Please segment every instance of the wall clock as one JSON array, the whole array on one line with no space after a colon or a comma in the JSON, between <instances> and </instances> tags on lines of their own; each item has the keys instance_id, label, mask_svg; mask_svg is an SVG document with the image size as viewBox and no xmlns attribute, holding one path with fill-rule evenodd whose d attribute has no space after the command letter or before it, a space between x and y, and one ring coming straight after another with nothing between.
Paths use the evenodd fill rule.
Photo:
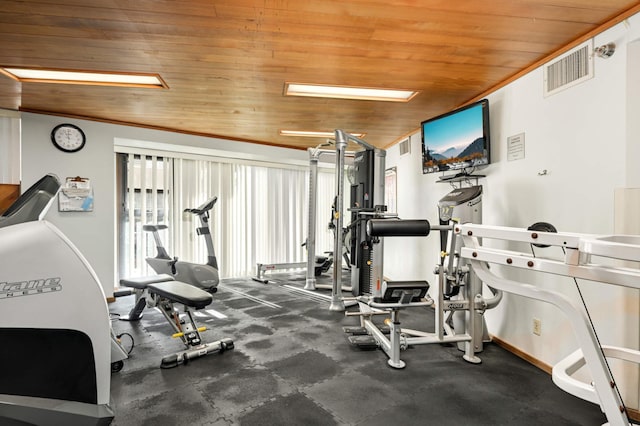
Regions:
<instances>
[{"instance_id":1,"label":"wall clock","mask_svg":"<svg viewBox=\"0 0 640 426\"><path fill-rule=\"evenodd\" d=\"M86 137L83 131L77 126L66 123L55 126L51 133L51 139L54 146L64 152L72 153L81 150L84 146L86 141Z\"/></svg>"}]
</instances>

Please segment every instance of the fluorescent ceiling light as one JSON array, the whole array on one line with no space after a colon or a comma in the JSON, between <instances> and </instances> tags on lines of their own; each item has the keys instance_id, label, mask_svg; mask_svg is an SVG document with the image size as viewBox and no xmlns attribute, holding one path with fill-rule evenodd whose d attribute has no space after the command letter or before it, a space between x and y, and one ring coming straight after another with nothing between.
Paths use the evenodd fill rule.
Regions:
<instances>
[{"instance_id":1,"label":"fluorescent ceiling light","mask_svg":"<svg viewBox=\"0 0 640 426\"><path fill-rule=\"evenodd\" d=\"M310 84L292 83L285 83L284 93L288 96L301 96L348 99L400 102L408 102L420 92L417 91L359 87L337 86Z\"/></svg>"},{"instance_id":2,"label":"fluorescent ceiling light","mask_svg":"<svg viewBox=\"0 0 640 426\"><path fill-rule=\"evenodd\" d=\"M72 84L117 86L153 88L169 88L158 74L127 73L117 72L101 72L30 68L4 67L0 67L0 73L4 74L13 79L22 82L32 82L49 83Z\"/></svg>"},{"instance_id":3,"label":"fluorescent ceiling light","mask_svg":"<svg viewBox=\"0 0 640 426\"><path fill-rule=\"evenodd\" d=\"M335 132L327 131L306 131L284 130L280 130L279 133L282 136L312 137L323 138L332 138L335 136ZM349 133L353 136L358 138L362 138L367 134L363 133Z\"/></svg>"}]
</instances>

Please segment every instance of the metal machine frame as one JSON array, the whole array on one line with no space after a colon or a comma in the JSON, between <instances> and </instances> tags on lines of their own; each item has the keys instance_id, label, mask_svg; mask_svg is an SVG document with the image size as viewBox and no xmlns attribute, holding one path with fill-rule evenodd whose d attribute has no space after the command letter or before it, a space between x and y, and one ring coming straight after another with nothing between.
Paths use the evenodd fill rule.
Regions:
<instances>
[{"instance_id":1,"label":"metal machine frame","mask_svg":"<svg viewBox=\"0 0 640 426\"><path fill-rule=\"evenodd\" d=\"M607 346L601 347L591 323L585 306L577 303L560 293L495 275L494 269L489 269L489 264L500 265L640 289L640 270L592 263L592 255L617 260L640 262L640 236L618 235L595 235L541 232L515 228L469 224L455 226L455 231L465 241L460 255L469 262L482 281L495 288L529 298L553 304L566 314L578 339L580 349L555 365L552 374L554 383L565 391L586 400L599 404L611 426L626 426L631 424L615 381L608 367L605 357L618 358L640 364L640 352L632 349ZM562 247L566 253L563 261L534 257L529 254L486 247L482 244L489 239L494 239L542 245ZM571 376L581 365L586 365L592 376L592 384L582 383Z\"/></svg>"},{"instance_id":2,"label":"metal machine frame","mask_svg":"<svg viewBox=\"0 0 640 426\"><path fill-rule=\"evenodd\" d=\"M323 144L315 148L308 148L310 169L309 182L308 223L308 236L306 242L307 253L305 290L315 290L319 288L323 288L331 289L332 286L318 284L314 273L316 254L316 234L317 212L317 199L318 189L317 185L318 169L318 164L322 156L336 156L336 150L328 149L323 149L320 147L328 144ZM342 243L339 248L334 246L334 263L337 252L341 253L337 257L341 257L340 264L340 270L342 267ZM346 165L346 159L354 157L354 153L350 151L344 151ZM350 287L343 286L342 290L350 291Z\"/></svg>"},{"instance_id":3,"label":"metal machine frame","mask_svg":"<svg viewBox=\"0 0 640 426\"><path fill-rule=\"evenodd\" d=\"M308 235L304 245L307 251L307 260L298 262L266 263L257 263L256 268L256 275L252 277L253 280L259 282L267 284L269 280L265 278L265 272L279 270L285 270L306 269L306 275L305 290L315 290L318 288L325 288L326 286L317 284L316 276L327 271L333 263L333 259L327 256L316 256L316 249L317 198L317 187L318 165L321 156L326 155L335 155L335 150L323 149L320 147L331 145L333 142L322 144L315 148L308 148L309 158L309 187L308 194L309 198L308 207Z\"/></svg>"},{"instance_id":4,"label":"metal machine frame","mask_svg":"<svg viewBox=\"0 0 640 426\"><path fill-rule=\"evenodd\" d=\"M501 292L491 289L493 296L485 299L481 293L482 283L478 282L479 286L472 286L469 266L451 262L451 269L439 265L437 269L438 279L437 293L435 298L426 297L426 292L429 287L426 281L409 281L399 282L385 281L369 295L358 296L359 312L349 312L347 316L360 316L361 327L369 336L351 336L349 340L358 345L368 346L374 344L385 352L389 358L388 363L392 368L404 368L405 364L400 358L400 351L413 345L439 343L457 343L464 352L463 359L468 362L476 364L482 362L475 354L482 350L483 327L481 321L486 310L497 306L502 297ZM453 228L457 224L430 226L427 221L406 221L390 219L377 220L373 218L370 223L386 223L405 228L412 232L390 232L385 235L378 233L372 235L385 237L404 236L427 236L431 230L451 233L449 239L450 253L447 258L458 257L453 251L458 246ZM426 332L400 327L400 310L413 307L433 307L435 311L435 332ZM390 319L384 323L389 326L390 332L388 338L373 321L373 315L390 314ZM452 285L463 287L457 299L445 298L446 288ZM461 329L452 328L449 324L451 315L463 314ZM427 222L426 233L417 225L410 222ZM345 326L345 332L361 334L360 330ZM411 228L416 230L413 234Z\"/></svg>"},{"instance_id":5,"label":"metal machine frame","mask_svg":"<svg viewBox=\"0 0 640 426\"><path fill-rule=\"evenodd\" d=\"M336 227L334 239L334 253L342 252L343 242L344 181L344 169L347 143L351 141L374 153L373 190L373 197L372 202L373 206L382 206L384 202L384 175L386 151L379 149L356 137L338 128L335 132L336 156L336 205L335 212ZM343 288L342 281L342 256L334 256L334 260L331 303L329 309L333 311L345 311L345 305L342 293ZM380 249L373 252L372 266L370 276L370 282L375 283L382 283L382 267L383 255L382 246ZM360 268L352 262L351 275L351 289L357 288L359 281ZM357 253L351 253L352 258L357 257Z\"/></svg>"},{"instance_id":6,"label":"metal machine frame","mask_svg":"<svg viewBox=\"0 0 640 426\"><path fill-rule=\"evenodd\" d=\"M502 293L490 288L492 296L484 298L483 293L483 284L471 269L467 261L458 258L462 242L452 230L459 221L481 220L482 186L472 186L463 188L455 188L439 202L440 225L432 226L426 221L414 220L400 220L380 211L360 213L371 217L367 219L368 252L373 254L370 265L372 282L351 284L359 292L354 292L360 308L358 312L351 312L346 314L360 316L361 328L346 327L344 331L356 334L348 339L361 347L378 346L389 356L388 364L395 368L402 368L406 365L399 358L400 350L412 345L438 343L457 343L459 349L464 352L463 359L471 363L480 363L481 359L475 354L483 351L483 341L490 341L483 317L485 311L498 305L502 297ZM414 281L394 282L383 279L382 249L384 237L426 237L431 230L440 230L441 258L435 271L438 277L436 292L432 297L402 297L398 300L389 300L385 295L385 288L393 287L397 293L407 296L414 295L418 287L425 291L430 287L426 281ZM435 309L435 332L429 332L400 328L400 309L429 306ZM390 338L386 336L373 321L373 316L386 313L391 317L386 323L390 329ZM376 227L387 229L373 232ZM367 336L356 335L366 332Z\"/></svg>"}]
</instances>

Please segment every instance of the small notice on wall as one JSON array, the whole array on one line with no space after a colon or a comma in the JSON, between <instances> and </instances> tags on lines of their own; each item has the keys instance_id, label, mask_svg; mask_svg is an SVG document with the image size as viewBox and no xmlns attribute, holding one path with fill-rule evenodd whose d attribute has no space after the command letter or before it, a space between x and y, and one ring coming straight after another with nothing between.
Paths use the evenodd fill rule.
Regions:
<instances>
[{"instance_id":1,"label":"small notice on wall","mask_svg":"<svg viewBox=\"0 0 640 426\"><path fill-rule=\"evenodd\" d=\"M68 177L65 182L59 193L58 202L59 200L59 211L63 212L74 211L79 211L84 212L93 211L93 191L90 180L91 179L85 178L79 177Z\"/></svg>"},{"instance_id":2,"label":"small notice on wall","mask_svg":"<svg viewBox=\"0 0 640 426\"><path fill-rule=\"evenodd\" d=\"M508 161L520 160L525 158L525 136L524 132L519 134L508 137L507 142L507 157Z\"/></svg>"},{"instance_id":3,"label":"small notice on wall","mask_svg":"<svg viewBox=\"0 0 640 426\"><path fill-rule=\"evenodd\" d=\"M385 170L385 203L387 206L387 211L390 213L396 213L397 195L397 180L396 167Z\"/></svg>"}]
</instances>

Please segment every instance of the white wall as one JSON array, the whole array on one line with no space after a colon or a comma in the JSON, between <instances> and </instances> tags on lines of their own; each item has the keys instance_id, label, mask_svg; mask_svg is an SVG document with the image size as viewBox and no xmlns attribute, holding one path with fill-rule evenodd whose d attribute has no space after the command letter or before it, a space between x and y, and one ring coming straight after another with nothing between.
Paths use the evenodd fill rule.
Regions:
<instances>
[{"instance_id":1,"label":"white wall","mask_svg":"<svg viewBox=\"0 0 640 426\"><path fill-rule=\"evenodd\" d=\"M632 42L640 37L640 16L635 16L595 37L594 46L615 42L617 50L610 59L595 58L595 78L545 99L542 94L543 82L542 69L537 69L490 95L492 165L480 172L488 176L480 181L483 186L483 220L485 224L525 227L539 221L551 222L561 231L588 233L614 233L614 195L617 189L640 185L640 173L637 163L639 149L640 79L640 42ZM578 345L564 315L552 306L507 294L498 308L486 314L491 333L538 359L552 365L574 350ZM638 292L582 281L580 285L602 343L638 347ZM438 175L422 175L420 133L411 136L411 155L399 157L397 145L388 151L387 167L398 166L398 212L402 218L425 218L437 221L437 201L451 189L447 184L437 183ZM436 283L432 270L438 259L439 243L437 236L419 241L385 241L385 275L395 279L427 278ZM501 271L513 277L529 280L536 285L561 291L577 301L579 296L571 279L543 274L532 277L517 271ZM525 132L526 156L523 160L507 161L506 144L507 137ZM625 398L636 406L637 383L635 370L623 374L633 378L624 385ZM533 317L542 319L542 336L532 335ZM629 220L638 222L638 211L626 214ZM538 174L547 169L547 175Z\"/></svg>"},{"instance_id":2,"label":"white wall","mask_svg":"<svg viewBox=\"0 0 640 426\"><path fill-rule=\"evenodd\" d=\"M46 218L60 228L83 253L95 270L102 283L106 295L111 297L117 278L115 252L115 168L114 139L154 142L157 149L159 143L188 147L194 147L222 154L227 153L236 158L248 158L259 161L284 161L289 160L303 164L309 163L306 151L281 148L195 136L169 132L27 113L22 113L22 189L26 189L46 173L53 173L63 180L67 177L80 176L90 178L94 191L94 212L57 212L57 205L52 208ZM50 133L54 126L64 122L75 124L82 128L87 138L86 147L79 152L70 154L57 150L50 141Z\"/></svg>"}]
</instances>

